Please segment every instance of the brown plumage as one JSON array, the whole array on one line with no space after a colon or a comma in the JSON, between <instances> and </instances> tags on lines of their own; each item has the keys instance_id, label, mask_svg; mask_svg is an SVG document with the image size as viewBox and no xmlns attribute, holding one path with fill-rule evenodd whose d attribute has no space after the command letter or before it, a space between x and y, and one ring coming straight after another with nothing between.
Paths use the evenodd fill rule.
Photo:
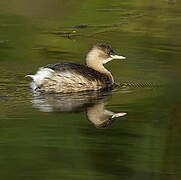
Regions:
<instances>
[{"instance_id":1,"label":"brown plumage","mask_svg":"<svg viewBox=\"0 0 181 180\"><path fill-rule=\"evenodd\" d=\"M103 64L107 63L113 59L126 59L122 56L116 55L110 45L105 44L101 43L102 44L97 44L90 49L86 56L86 65L74 63L75 62L60 62L46 65L45 67L39 69L35 75L27 75L33 79L33 82L31 83L31 87L33 91L61 93L78 92L78 91L95 90L110 88L114 86L114 80L111 74L108 70L104 68Z\"/></svg>"}]
</instances>

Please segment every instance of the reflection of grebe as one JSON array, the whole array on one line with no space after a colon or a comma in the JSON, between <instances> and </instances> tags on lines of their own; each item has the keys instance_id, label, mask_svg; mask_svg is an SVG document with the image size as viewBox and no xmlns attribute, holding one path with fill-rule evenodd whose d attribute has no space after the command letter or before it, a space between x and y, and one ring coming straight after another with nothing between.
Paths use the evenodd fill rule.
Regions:
<instances>
[{"instance_id":1,"label":"reflection of grebe","mask_svg":"<svg viewBox=\"0 0 181 180\"><path fill-rule=\"evenodd\" d=\"M92 49L90 49L86 56L86 65L74 63L75 62L62 62L51 64L39 69L35 75L26 75L32 78L33 82L31 83L31 87L33 91L48 92L62 93L75 92L89 90L96 90L108 88L112 88L114 84L114 80L112 74L102 65L114 59L125 59L125 57L116 55L111 46L103 43L95 44Z\"/></svg>"},{"instance_id":2,"label":"reflection of grebe","mask_svg":"<svg viewBox=\"0 0 181 180\"><path fill-rule=\"evenodd\" d=\"M88 120L92 122L95 126L95 127L100 128L106 128L110 126L114 120L115 120L119 117L126 115L126 113L115 113L111 111L104 109L104 104L103 102L101 103L95 104L94 106L87 108L87 114Z\"/></svg>"},{"instance_id":3,"label":"reflection of grebe","mask_svg":"<svg viewBox=\"0 0 181 180\"><path fill-rule=\"evenodd\" d=\"M104 109L104 105L110 94L110 92L89 91L87 92L83 92L67 94L44 94L38 95L34 94L32 100L33 106L39 109L44 112L78 112L85 111L87 119L95 125L95 127L99 128L103 128L107 127L111 125L113 121L119 117L126 115L126 113L115 113Z\"/></svg>"}]
</instances>

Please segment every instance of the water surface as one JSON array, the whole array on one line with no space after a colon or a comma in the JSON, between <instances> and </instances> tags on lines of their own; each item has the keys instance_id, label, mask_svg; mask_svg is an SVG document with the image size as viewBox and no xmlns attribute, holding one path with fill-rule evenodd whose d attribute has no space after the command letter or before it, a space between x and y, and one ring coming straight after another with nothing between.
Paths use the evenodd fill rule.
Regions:
<instances>
[{"instance_id":1,"label":"water surface","mask_svg":"<svg viewBox=\"0 0 181 180\"><path fill-rule=\"evenodd\" d=\"M0 155L1 177L5 179L76 179L106 179L110 180L117 179L180 179L181 171L181 147L180 143L181 121L181 101L180 97L181 83L180 77L181 59L181 30L180 11L181 5L179 1L170 0L148 1L117 1L113 0L87 1L41 0L37 1L9 0L1 0L0 5L0 130ZM105 93L86 93L75 95L60 95L51 97L33 96L29 88L30 80L25 78L26 74L34 73L38 68L48 63L66 60L83 63L86 52L95 42L107 42L120 54L127 57L127 61L122 62L116 60L105 65L113 74L118 85L125 82L129 86L117 88L111 92ZM110 121L111 116L105 116L104 122L101 126L99 118L91 116L95 111L107 113L112 112L116 113L123 112L128 114Z\"/></svg>"}]
</instances>

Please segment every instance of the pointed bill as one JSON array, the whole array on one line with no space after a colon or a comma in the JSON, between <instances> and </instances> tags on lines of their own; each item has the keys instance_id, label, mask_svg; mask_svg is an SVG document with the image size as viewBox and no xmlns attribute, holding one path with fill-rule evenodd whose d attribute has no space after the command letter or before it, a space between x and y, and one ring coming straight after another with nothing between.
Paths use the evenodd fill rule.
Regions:
<instances>
[{"instance_id":1,"label":"pointed bill","mask_svg":"<svg viewBox=\"0 0 181 180\"><path fill-rule=\"evenodd\" d=\"M113 115L112 114L112 118L117 118L123 116L124 116L128 113L117 113Z\"/></svg>"},{"instance_id":2,"label":"pointed bill","mask_svg":"<svg viewBox=\"0 0 181 180\"><path fill-rule=\"evenodd\" d=\"M118 55L110 55L112 59L126 59L126 57Z\"/></svg>"}]
</instances>

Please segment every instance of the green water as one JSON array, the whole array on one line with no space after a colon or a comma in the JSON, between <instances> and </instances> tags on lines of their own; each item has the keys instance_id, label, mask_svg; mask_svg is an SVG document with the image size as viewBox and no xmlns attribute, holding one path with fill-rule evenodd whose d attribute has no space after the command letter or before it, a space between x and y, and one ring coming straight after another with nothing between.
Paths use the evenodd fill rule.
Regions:
<instances>
[{"instance_id":1,"label":"green water","mask_svg":"<svg viewBox=\"0 0 181 180\"><path fill-rule=\"evenodd\" d=\"M77 1L69 0L33 0L29 1L21 0L0 0L0 165L1 179L6 180L14 179L51 180L63 179L68 180L86 180L149 179L177 180L181 178L181 100L180 96L181 86L181 5L180 0L160 0L156 1L140 0L117 1L113 0L81 0ZM105 65L113 74L117 84L123 82L143 84L148 83L152 85L119 88L107 93L88 93L68 95L61 95L48 97L32 95L29 89L30 79L25 78L26 74L35 73L38 68L52 62L67 60L83 63L86 52L95 42L108 42L120 54L127 57L127 61L122 62L115 60ZM91 121L89 115L90 109L99 107L116 113L124 111L127 115L116 119L105 126L97 126L97 122Z\"/></svg>"}]
</instances>

